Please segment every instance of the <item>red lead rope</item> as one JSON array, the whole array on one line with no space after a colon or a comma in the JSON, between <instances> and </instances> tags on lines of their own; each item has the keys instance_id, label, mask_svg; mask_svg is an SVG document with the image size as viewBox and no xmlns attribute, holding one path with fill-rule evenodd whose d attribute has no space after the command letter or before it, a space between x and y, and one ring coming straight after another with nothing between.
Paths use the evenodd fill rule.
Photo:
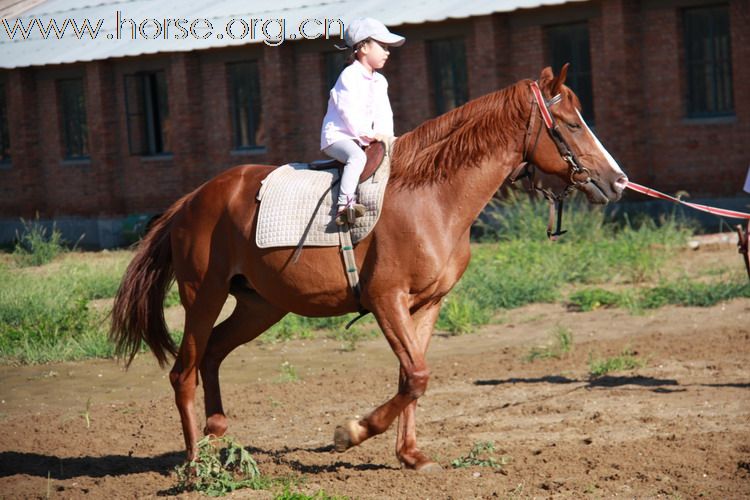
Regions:
<instances>
[{"instance_id":1,"label":"red lead rope","mask_svg":"<svg viewBox=\"0 0 750 500\"><path fill-rule=\"evenodd\" d=\"M678 198L670 196L658 191L630 181L627 186L627 188L645 195L660 199L667 200L679 203L701 211L707 212L712 214L731 218L748 219L750 220L750 213L746 213L742 212L719 208L684 201Z\"/></svg>"},{"instance_id":2,"label":"red lead rope","mask_svg":"<svg viewBox=\"0 0 750 500\"><path fill-rule=\"evenodd\" d=\"M645 195L660 199L676 202L690 207L695 209L716 215L732 218L743 219L747 220L747 226L744 230L740 224L736 226L738 234L738 249L744 260L749 279L750 277L750 259L748 256L748 252L750 229L750 214L742 212L718 208L705 205L687 202L633 182L629 182L627 188Z\"/></svg>"}]
</instances>

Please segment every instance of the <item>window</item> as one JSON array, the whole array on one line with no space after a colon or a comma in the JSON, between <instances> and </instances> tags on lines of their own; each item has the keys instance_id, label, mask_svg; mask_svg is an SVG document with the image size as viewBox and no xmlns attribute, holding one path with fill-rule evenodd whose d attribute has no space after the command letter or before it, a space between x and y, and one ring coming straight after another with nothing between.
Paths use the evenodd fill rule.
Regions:
<instances>
[{"instance_id":1,"label":"window","mask_svg":"<svg viewBox=\"0 0 750 500\"><path fill-rule=\"evenodd\" d=\"M82 79L70 79L57 81L58 98L62 130L62 136L65 159L77 159L88 158L88 133L83 85Z\"/></svg>"},{"instance_id":2,"label":"window","mask_svg":"<svg viewBox=\"0 0 750 500\"><path fill-rule=\"evenodd\" d=\"M340 74L347 65L347 58L350 51L336 51L334 52L327 52L324 54L325 68L325 84L326 86L325 91L326 101L327 101L330 89L333 88Z\"/></svg>"},{"instance_id":3,"label":"window","mask_svg":"<svg viewBox=\"0 0 750 500\"><path fill-rule=\"evenodd\" d=\"M463 104L468 101L466 54L463 39L459 38L446 39L429 41L429 54L434 93L434 103L437 114L442 114Z\"/></svg>"},{"instance_id":4,"label":"window","mask_svg":"<svg viewBox=\"0 0 750 500\"><path fill-rule=\"evenodd\" d=\"M4 82L0 80L0 163L6 163L10 161L10 148L9 133L7 113L7 108L6 87Z\"/></svg>"},{"instance_id":5,"label":"window","mask_svg":"<svg viewBox=\"0 0 750 500\"><path fill-rule=\"evenodd\" d=\"M163 71L139 73L125 76L125 89L127 124L130 153L136 155L157 155L171 152L171 132L165 75Z\"/></svg>"},{"instance_id":6,"label":"window","mask_svg":"<svg viewBox=\"0 0 750 500\"><path fill-rule=\"evenodd\" d=\"M734 113L732 79L731 53L728 5L688 9L684 10L684 31L687 84L687 116L692 117L706 117L731 115Z\"/></svg>"},{"instance_id":7,"label":"window","mask_svg":"<svg viewBox=\"0 0 750 500\"><path fill-rule=\"evenodd\" d=\"M546 32L547 46L551 65L554 71L559 71L565 63L570 63L565 83L576 93L581 104L583 117L589 125L594 125L594 116L589 31L587 22L547 27Z\"/></svg>"},{"instance_id":8,"label":"window","mask_svg":"<svg viewBox=\"0 0 750 500\"><path fill-rule=\"evenodd\" d=\"M260 84L257 60L228 64L234 143L234 149L251 149L263 147L264 140L261 103Z\"/></svg>"}]
</instances>

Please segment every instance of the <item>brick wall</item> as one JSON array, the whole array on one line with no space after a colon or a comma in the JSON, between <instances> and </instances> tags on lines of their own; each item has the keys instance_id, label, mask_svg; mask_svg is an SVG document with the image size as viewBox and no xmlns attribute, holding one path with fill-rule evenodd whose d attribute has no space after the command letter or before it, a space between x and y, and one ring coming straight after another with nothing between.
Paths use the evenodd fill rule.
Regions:
<instances>
[{"instance_id":1,"label":"brick wall","mask_svg":"<svg viewBox=\"0 0 750 500\"><path fill-rule=\"evenodd\" d=\"M161 211L177 198L228 167L244 163L272 163L319 158L319 129L327 101L323 53L332 49L333 41L289 42L275 48L260 45L126 58L80 64L5 71L12 160L11 166L0 166L0 218L31 217L37 209L43 217L70 215L101 217ZM745 0L730 0L736 117L716 120L687 120L684 116L684 80L682 62L681 5L695 5L697 0L665 0L656 4L634 0L606 0L566 6L477 17L466 20L403 26L393 30L407 36L407 44L394 50L384 71L389 81L397 135L434 116L427 46L431 38L461 35L465 37L470 99L524 78L536 78L546 62L544 25L584 18L589 23L597 134L633 179L669 192L684 188L695 197L738 196L750 158L747 142L750 137L750 64L750 36L746 24L737 20L750 19L750 4ZM129 154L123 76L142 70L164 70L167 79L172 139L172 154L149 158ZM226 63L250 59L259 62L266 148L256 151L234 151ZM55 80L73 76L84 79L91 160L74 162L63 161Z\"/></svg>"}]
</instances>

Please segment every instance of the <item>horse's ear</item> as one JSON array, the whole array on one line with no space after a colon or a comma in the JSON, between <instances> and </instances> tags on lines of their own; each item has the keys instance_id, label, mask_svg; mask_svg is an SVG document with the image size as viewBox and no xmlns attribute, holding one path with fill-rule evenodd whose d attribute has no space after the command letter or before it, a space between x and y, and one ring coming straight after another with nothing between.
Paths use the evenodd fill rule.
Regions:
<instances>
[{"instance_id":1,"label":"horse's ear","mask_svg":"<svg viewBox=\"0 0 750 500\"><path fill-rule=\"evenodd\" d=\"M550 93L552 97L559 94L566 79L568 69L570 64L566 62L561 69L559 73L555 78L551 85L551 91Z\"/></svg>"},{"instance_id":2,"label":"horse's ear","mask_svg":"<svg viewBox=\"0 0 750 500\"><path fill-rule=\"evenodd\" d=\"M539 78L539 86L543 89L547 89L552 81L554 80L554 75L551 67L547 65L542 71Z\"/></svg>"}]
</instances>

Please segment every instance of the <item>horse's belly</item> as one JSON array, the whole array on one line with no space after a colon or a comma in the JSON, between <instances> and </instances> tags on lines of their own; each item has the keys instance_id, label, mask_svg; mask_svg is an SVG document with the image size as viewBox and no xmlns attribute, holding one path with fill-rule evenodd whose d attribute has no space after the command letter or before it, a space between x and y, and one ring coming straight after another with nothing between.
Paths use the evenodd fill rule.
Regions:
<instances>
[{"instance_id":1,"label":"horse's belly","mask_svg":"<svg viewBox=\"0 0 750 500\"><path fill-rule=\"evenodd\" d=\"M294 313L309 316L325 316L338 315L358 310L358 306L346 279L343 262L337 247L309 247L302 250L297 262L293 262L294 249L257 249L257 255L248 262L244 273L251 287L266 300L276 306Z\"/></svg>"}]
</instances>

